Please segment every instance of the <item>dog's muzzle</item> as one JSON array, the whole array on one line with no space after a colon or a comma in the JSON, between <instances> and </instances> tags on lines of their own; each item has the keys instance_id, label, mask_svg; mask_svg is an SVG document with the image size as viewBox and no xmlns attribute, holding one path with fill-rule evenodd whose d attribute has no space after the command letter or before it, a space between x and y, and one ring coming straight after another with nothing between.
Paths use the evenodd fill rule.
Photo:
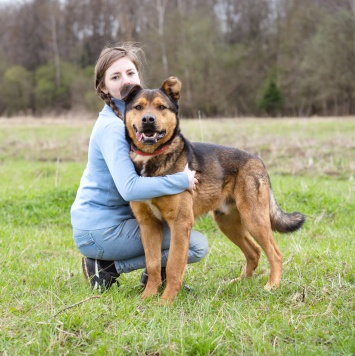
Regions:
<instances>
[{"instance_id":1,"label":"dog's muzzle","mask_svg":"<svg viewBox=\"0 0 355 356\"><path fill-rule=\"evenodd\" d=\"M150 115L146 115L142 117L141 123L141 127L140 131L134 124L133 126L136 136L137 141L141 142L145 144L154 144L156 143L165 136L166 132L166 130L159 131L156 129L155 120L154 116Z\"/></svg>"}]
</instances>

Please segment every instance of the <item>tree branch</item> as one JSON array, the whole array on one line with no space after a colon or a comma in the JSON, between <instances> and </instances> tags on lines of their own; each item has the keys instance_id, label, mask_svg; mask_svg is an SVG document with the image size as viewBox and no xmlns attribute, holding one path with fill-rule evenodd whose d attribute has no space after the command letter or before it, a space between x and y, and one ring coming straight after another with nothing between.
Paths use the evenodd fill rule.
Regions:
<instances>
[{"instance_id":1,"label":"tree branch","mask_svg":"<svg viewBox=\"0 0 355 356\"><path fill-rule=\"evenodd\" d=\"M92 299L101 298L101 296L92 296L90 297L89 297L83 300L73 304L69 306L62 309L55 314L54 313L53 318L55 317L64 311L72 308L76 306L86 302Z\"/></svg>"}]
</instances>

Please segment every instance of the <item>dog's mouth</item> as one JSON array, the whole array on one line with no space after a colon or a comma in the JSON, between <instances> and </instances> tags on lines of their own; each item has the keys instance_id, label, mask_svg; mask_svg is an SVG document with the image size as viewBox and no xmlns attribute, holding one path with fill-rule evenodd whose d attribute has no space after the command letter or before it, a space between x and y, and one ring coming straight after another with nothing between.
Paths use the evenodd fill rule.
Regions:
<instances>
[{"instance_id":1,"label":"dog's mouth","mask_svg":"<svg viewBox=\"0 0 355 356\"><path fill-rule=\"evenodd\" d=\"M139 131L135 125L133 125L133 126L136 136L137 141L141 142L145 144L154 144L156 143L166 135L166 130L158 131L149 130Z\"/></svg>"}]
</instances>

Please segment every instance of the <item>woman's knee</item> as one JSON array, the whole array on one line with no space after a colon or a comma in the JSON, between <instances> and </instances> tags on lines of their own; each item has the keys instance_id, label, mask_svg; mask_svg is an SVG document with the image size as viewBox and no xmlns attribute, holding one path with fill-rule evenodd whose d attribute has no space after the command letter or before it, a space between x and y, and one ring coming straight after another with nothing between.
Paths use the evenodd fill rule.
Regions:
<instances>
[{"instance_id":1,"label":"woman's knee","mask_svg":"<svg viewBox=\"0 0 355 356\"><path fill-rule=\"evenodd\" d=\"M190 250L193 254L193 260L190 262L197 262L204 258L207 255L208 251L208 241L205 235L195 230L191 230L190 239L190 244L189 248Z\"/></svg>"},{"instance_id":2,"label":"woman's knee","mask_svg":"<svg viewBox=\"0 0 355 356\"><path fill-rule=\"evenodd\" d=\"M92 233L90 231L86 231L73 229L73 231L74 241L80 253L87 257L97 259L102 259L104 254L104 249L98 244L94 238Z\"/></svg>"}]
</instances>

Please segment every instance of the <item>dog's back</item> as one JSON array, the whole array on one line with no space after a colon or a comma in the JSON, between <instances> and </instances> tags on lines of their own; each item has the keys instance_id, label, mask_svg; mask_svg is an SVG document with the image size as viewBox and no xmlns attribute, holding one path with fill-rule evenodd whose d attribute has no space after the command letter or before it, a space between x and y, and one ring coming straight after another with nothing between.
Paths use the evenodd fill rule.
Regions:
<instances>
[{"instance_id":1,"label":"dog's back","mask_svg":"<svg viewBox=\"0 0 355 356\"><path fill-rule=\"evenodd\" d=\"M196 177L199 182L193 194L194 208L194 213L195 217L199 216L208 212L217 210L224 211L229 204L235 204L235 189L239 173L243 166L252 159L255 159L255 164L262 165L261 161L255 156L247 152L242 150L224 146L206 143L194 142L192 143L185 139L185 144L188 148L188 158L189 168L196 171Z\"/></svg>"}]
</instances>

